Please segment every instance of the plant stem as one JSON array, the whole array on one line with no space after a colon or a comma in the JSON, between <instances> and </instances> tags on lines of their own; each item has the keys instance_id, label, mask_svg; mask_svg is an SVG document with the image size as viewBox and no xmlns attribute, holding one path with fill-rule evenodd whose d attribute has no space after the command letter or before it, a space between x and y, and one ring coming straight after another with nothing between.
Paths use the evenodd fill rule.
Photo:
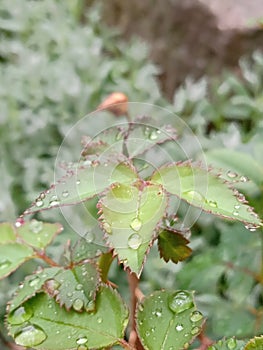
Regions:
<instances>
[{"instance_id":1,"label":"plant stem","mask_svg":"<svg viewBox=\"0 0 263 350\"><path fill-rule=\"evenodd\" d=\"M112 261L114 260L113 253L111 250L110 252L102 254L99 260L99 268L101 272L101 278L102 282L107 283L108 283L108 274Z\"/></svg>"},{"instance_id":2,"label":"plant stem","mask_svg":"<svg viewBox=\"0 0 263 350\"><path fill-rule=\"evenodd\" d=\"M130 292L130 330L129 345L138 350L143 350L143 348L138 337L136 327L136 309L138 300L142 299L143 295L139 289L139 280L136 274L131 272L130 270L127 270L128 280Z\"/></svg>"},{"instance_id":3,"label":"plant stem","mask_svg":"<svg viewBox=\"0 0 263 350\"><path fill-rule=\"evenodd\" d=\"M42 259L44 261L49 265L55 267L59 266L55 261L46 255L44 251L36 251L36 256L34 257Z\"/></svg>"},{"instance_id":4,"label":"plant stem","mask_svg":"<svg viewBox=\"0 0 263 350\"><path fill-rule=\"evenodd\" d=\"M121 346L125 349L130 350L136 350L136 348L135 348L128 343L123 339L120 339L119 342Z\"/></svg>"},{"instance_id":5,"label":"plant stem","mask_svg":"<svg viewBox=\"0 0 263 350\"><path fill-rule=\"evenodd\" d=\"M261 262L260 277L260 281L261 279L260 283L263 284L263 235L262 235L263 233L261 229L260 231L261 247Z\"/></svg>"}]
</instances>

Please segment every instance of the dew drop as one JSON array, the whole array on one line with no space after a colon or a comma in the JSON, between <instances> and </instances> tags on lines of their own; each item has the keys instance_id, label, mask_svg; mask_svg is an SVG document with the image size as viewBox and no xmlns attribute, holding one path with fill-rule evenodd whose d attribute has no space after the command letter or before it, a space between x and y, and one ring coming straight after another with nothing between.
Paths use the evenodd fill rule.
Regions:
<instances>
[{"instance_id":1,"label":"dew drop","mask_svg":"<svg viewBox=\"0 0 263 350\"><path fill-rule=\"evenodd\" d=\"M128 239L128 244L129 248L136 250L140 247L142 243L142 239L140 235L136 233L135 233L131 235L130 236Z\"/></svg>"},{"instance_id":2,"label":"dew drop","mask_svg":"<svg viewBox=\"0 0 263 350\"><path fill-rule=\"evenodd\" d=\"M30 326L26 326L19 330L15 333L14 337L16 344L27 347L33 347L42 343L43 343L47 336L43 330L39 327L34 325L28 325Z\"/></svg>"},{"instance_id":3,"label":"dew drop","mask_svg":"<svg viewBox=\"0 0 263 350\"><path fill-rule=\"evenodd\" d=\"M239 206L238 204L234 206L234 209L238 210L239 208L240 210L240 204Z\"/></svg>"},{"instance_id":4,"label":"dew drop","mask_svg":"<svg viewBox=\"0 0 263 350\"><path fill-rule=\"evenodd\" d=\"M116 135L115 137L116 141L117 141L121 140L123 135L122 132L123 131L119 131Z\"/></svg>"},{"instance_id":5,"label":"dew drop","mask_svg":"<svg viewBox=\"0 0 263 350\"><path fill-rule=\"evenodd\" d=\"M150 128L148 127L146 127L144 131L144 135L147 137L149 137L150 133Z\"/></svg>"},{"instance_id":6,"label":"dew drop","mask_svg":"<svg viewBox=\"0 0 263 350\"><path fill-rule=\"evenodd\" d=\"M146 337L149 337L151 333L149 332L151 331L146 331L145 334Z\"/></svg>"},{"instance_id":7,"label":"dew drop","mask_svg":"<svg viewBox=\"0 0 263 350\"><path fill-rule=\"evenodd\" d=\"M11 261L7 259L4 259L0 261L0 270L3 270L7 268L11 265Z\"/></svg>"},{"instance_id":8,"label":"dew drop","mask_svg":"<svg viewBox=\"0 0 263 350\"><path fill-rule=\"evenodd\" d=\"M250 179L246 176L241 176L240 179L241 182L248 182L249 180Z\"/></svg>"},{"instance_id":9,"label":"dew drop","mask_svg":"<svg viewBox=\"0 0 263 350\"><path fill-rule=\"evenodd\" d=\"M35 204L37 207L42 207L44 204L43 200L39 198L37 198Z\"/></svg>"},{"instance_id":10,"label":"dew drop","mask_svg":"<svg viewBox=\"0 0 263 350\"><path fill-rule=\"evenodd\" d=\"M217 208L218 206L217 202L215 201L210 200L210 201L207 202L210 207Z\"/></svg>"},{"instance_id":11,"label":"dew drop","mask_svg":"<svg viewBox=\"0 0 263 350\"><path fill-rule=\"evenodd\" d=\"M8 317L8 322L13 325L17 325L21 324L30 319L33 315L33 311L29 307L25 305L18 308L11 312Z\"/></svg>"},{"instance_id":12,"label":"dew drop","mask_svg":"<svg viewBox=\"0 0 263 350\"><path fill-rule=\"evenodd\" d=\"M130 226L134 231L139 231L141 229L142 225L142 223L140 219L136 217L137 218L135 218L131 221Z\"/></svg>"},{"instance_id":13,"label":"dew drop","mask_svg":"<svg viewBox=\"0 0 263 350\"><path fill-rule=\"evenodd\" d=\"M151 139L152 141L157 139L158 137L157 131L155 130L154 130L150 133L149 137L150 141Z\"/></svg>"},{"instance_id":14,"label":"dew drop","mask_svg":"<svg viewBox=\"0 0 263 350\"><path fill-rule=\"evenodd\" d=\"M177 324L175 328L177 330L175 331L181 332L184 328L182 324Z\"/></svg>"},{"instance_id":15,"label":"dew drop","mask_svg":"<svg viewBox=\"0 0 263 350\"><path fill-rule=\"evenodd\" d=\"M85 306L86 311L89 312L95 308L95 301L93 300L91 300L87 302Z\"/></svg>"},{"instance_id":16,"label":"dew drop","mask_svg":"<svg viewBox=\"0 0 263 350\"><path fill-rule=\"evenodd\" d=\"M21 217L20 217L16 220L15 225L15 227L19 228L20 227L25 223L24 219Z\"/></svg>"},{"instance_id":17,"label":"dew drop","mask_svg":"<svg viewBox=\"0 0 263 350\"><path fill-rule=\"evenodd\" d=\"M78 338L76 342L78 345L82 345L87 343L88 340L87 337L82 336Z\"/></svg>"},{"instance_id":18,"label":"dew drop","mask_svg":"<svg viewBox=\"0 0 263 350\"><path fill-rule=\"evenodd\" d=\"M168 304L170 309L175 313L178 314L184 311L193 307L194 306L191 294L189 292L185 291L178 291L170 296L168 300Z\"/></svg>"},{"instance_id":19,"label":"dew drop","mask_svg":"<svg viewBox=\"0 0 263 350\"><path fill-rule=\"evenodd\" d=\"M239 212L235 210L231 213L235 216L238 216L239 214Z\"/></svg>"},{"instance_id":20,"label":"dew drop","mask_svg":"<svg viewBox=\"0 0 263 350\"><path fill-rule=\"evenodd\" d=\"M197 191L191 190L189 191L183 192L183 196L184 194L188 199L200 201L200 202L204 202L204 198L202 194Z\"/></svg>"},{"instance_id":21,"label":"dew drop","mask_svg":"<svg viewBox=\"0 0 263 350\"><path fill-rule=\"evenodd\" d=\"M238 201L242 203L246 202L246 198L245 198L244 194L240 193L238 193L237 196Z\"/></svg>"},{"instance_id":22,"label":"dew drop","mask_svg":"<svg viewBox=\"0 0 263 350\"><path fill-rule=\"evenodd\" d=\"M111 225L109 223L105 222L103 223L103 227L106 232L106 233L111 234L112 232Z\"/></svg>"},{"instance_id":23,"label":"dew drop","mask_svg":"<svg viewBox=\"0 0 263 350\"><path fill-rule=\"evenodd\" d=\"M100 317L97 318L97 323L100 324L103 322L102 318Z\"/></svg>"},{"instance_id":24,"label":"dew drop","mask_svg":"<svg viewBox=\"0 0 263 350\"><path fill-rule=\"evenodd\" d=\"M76 185L80 185L81 181L79 179L77 180L76 181Z\"/></svg>"},{"instance_id":25,"label":"dew drop","mask_svg":"<svg viewBox=\"0 0 263 350\"><path fill-rule=\"evenodd\" d=\"M45 283L46 288L51 291L55 291L56 290L60 287L60 283L54 279L49 279L51 280L47 280Z\"/></svg>"},{"instance_id":26,"label":"dew drop","mask_svg":"<svg viewBox=\"0 0 263 350\"><path fill-rule=\"evenodd\" d=\"M67 198L69 195L69 191L65 190L62 192L62 197Z\"/></svg>"},{"instance_id":27,"label":"dew drop","mask_svg":"<svg viewBox=\"0 0 263 350\"><path fill-rule=\"evenodd\" d=\"M157 317L161 317L162 315L162 309L160 308L158 308L151 313Z\"/></svg>"},{"instance_id":28,"label":"dew drop","mask_svg":"<svg viewBox=\"0 0 263 350\"><path fill-rule=\"evenodd\" d=\"M188 349L189 347L189 343L187 342L183 345L184 349Z\"/></svg>"},{"instance_id":29,"label":"dew drop","mask_svg":"<svg viewBox=\"0 0 263 350\"><path fill-rule=\"evenodd\" d=\"M255 224L252 224L249 223L245 225L245 228L249 230L251 232L255 232L257 228L258 229L260 226Z\"/></svg>"},{"instance_id":30,"label":"dew drop","mask_svg":"<svg viewBox=\"0 0 263 350\"><path fill-rule=\"evenodd\" d=\"M168 350L174 350L174 347L172 346L168 348L170 349Z\"/></svg>"},{"instance_id":31,"label":"dew drop","mask_svg":"<svg viewBox=\"0 0 263 350\"><path fill-rule=\"evenodd\" d=\"M77 299L73 302L73 306L74 310L79 311L81 310L84 304L83 300L82 300L78 298L79 299Z\"/></svg>"},{"instance_id":32,"label":"dew drop","mask_svg":"<svg viewBox=\"0 0 263 350\"><path fill-rule=\"evenodd\" d=\"M144 309L144 308L143 304L139 304L138 308L140 312L141 310L141 313Z\"/></svg>"},{"instance_id":33,"label":"dew drop","mask_svg":"<svg viewBox=\"0 0 263 350\"><path fill-rule=\"evenodd\" d=\"M77 291L83 290L83 285L81 284L77 284L75 288Z\"/></svg>"},{"instance_id":34,"label":"dew drop","mask_svg":"<svg viewBox=\"0 0 263 350\"><path fill-rule=\"evenodd\" d=\"M67 295L67 297L72 297L73 295L73 293L72 292L68 292Z\"/></svg>"},{"instance_id":35,"label":"dew drop","mask_svg":"<svg viewBox=\"0 0 263 350\"><path fill-rule=\"evenodd\" d=\"M236 339L232 338L230 338L227 342L227 347L231 350L235 349L237 345Z\"/></svg>"},{"instance_id":36,"label":"dew drop","mask_svg":"<svg viewBox=\"0 0 263 350\"><path fill-rule=\"evenodd\" d=\"M94 233L90 231L86 233L85 238L87 242L88 243L92 243L94 241L95 237Z\"/></svg>"},{"instance_id":37,"label":"dew drop","mask_svg":"<svg viewBox=\"0 0 263 350\"><path fill-rule=\"evenodd\" d=\"M51 197L49 204L50 207L52 207L60 204L60 202L57 196L55 196L55 195Z\"/></svg>"},{"instance_id":38,"label":"dew drop","mask_svg":"<svg viewBox=\"0 0 263 350\"><path fill-rule=\"evenodd\" d=\"M237 173L230 171L228 171L227 174L228 177L232 179L236 178L238 175Z\"/></svg>"},{"instance_id":39,"label":"dew drop","mask_svg":"<svg viewBox=\"0 0 263 350\"><path fill-rule=\"evenodd\" d=\"M42 221L32 220L29 225L29 227L30 231L37 234L41 232L43 228L43 223Z\"/></svg>"},{"instance_id":40,"label":"dew drop","mask_svg":"<svg viewBox=\"0 0 263 350\"><path fill-rule=\"evenodd\" d=\"M194 311L191 315L190 317L190 321L195 323L196 322L200 321L203 317L202 313L198 311Z\"/></svg>"},{"instance_id":41,"label":"dew drop","mask_svg":"<svg viewBox=\"0 0 263 350\"><path fill-rule=\"evenodd\" d=\"M33 278L29 281L29 286L31 287L38 288L40 280L41 279L37 276Z\"/></svg>"},{"instance_id":42,"label":"dew drop","mask_svg":"<svg viewBox=\"0 0 263 350\"><path fill-rule=\"evenodd\" d=\"M198 334L200 332L201 328L199 327L193 327L191 331L191 334L194 335Z\"/></svg>"}]
</instances>

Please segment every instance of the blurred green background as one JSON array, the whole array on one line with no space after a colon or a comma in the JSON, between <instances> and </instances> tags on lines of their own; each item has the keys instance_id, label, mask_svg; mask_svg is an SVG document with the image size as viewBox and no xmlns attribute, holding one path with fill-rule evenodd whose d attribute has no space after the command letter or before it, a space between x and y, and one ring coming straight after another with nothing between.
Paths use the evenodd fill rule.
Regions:
<instances>
[{"instance_id":1,"label":"blurred green background","mask_svg":"<svg viewBox=\"0 0 263 350\"><path fill-rule=\"evenodd\" d=\"M198 27L198 35L204 39L198 43L197 56L191 50L182 54L184 44L191 48L191 40L175 30L174 35L181 40L171 41L172 34L168 25L169 36L154 36L150 29L160 25L158 17L151 15L150 6L148 12L135 6L134 14L123 8L113 1L109 10L110 2L70 0L58 1L0 0L0 170L1 178L0 221L12 221L25 210L41 191L53 182L55 159L60 145L70 127L88 113L92 112L107 95L115 91L126 93L130 101L143 102L165 107L184 119L198 137L208 163L219 169L235 171L250 178L249 182L235 184L244 193L263 219L263 54L260 50L263 46L262 29L257 19L253 22L256 26L236 33L228 43L235 39L245 43L239 51L228 52L228 46L217 48L217 42L208 45L205 34L207 29ZM159 288L184 288L196 291L197 304L207 317L207 334L214 339L230 335L246 338L263 333L263 249L262 232L249 232L241 224L226 222L203 214L192 229L191 246L194 253L187 261L176 265L161 261L155 245L148 257L140 286L145 294ZM5 306L18 282L35 269L38 264L30 262L23 266L9 278L0 282L0 313L3 338L0 342L0 348L6 349L4 323ZM66 229L50 249L50 254L57 258L68 238L73 240L77 238L64 221ZM118 266L114 265L110 273L111 278L119 287L123 296L127 301L128 295L126 278ZM214 47L213 56L198 54L211 45ZM201 155L190 144L189 154L197 160ZM193 23L186 16L183 28L193 27ZM184 54L190 64L183 65L184 73L180 72L180 63L186 62ZM222 59L220 49L226 50L228 59ZM165 21L165 10L159 10L160 17ZM51 220L63 220L56 212ZM152 34L139 37L132 35L146 33ZM214 39L219 38L219 32L215 30ZM198 63L201 58L206 59L202 66ZM141 16L145 23L145 28L141 27ZM159 47L172 49L163 52ZM137 30L132 31L131 22ZM138 24L134 18L137 12Z\"/></svg>"}]
</instances>

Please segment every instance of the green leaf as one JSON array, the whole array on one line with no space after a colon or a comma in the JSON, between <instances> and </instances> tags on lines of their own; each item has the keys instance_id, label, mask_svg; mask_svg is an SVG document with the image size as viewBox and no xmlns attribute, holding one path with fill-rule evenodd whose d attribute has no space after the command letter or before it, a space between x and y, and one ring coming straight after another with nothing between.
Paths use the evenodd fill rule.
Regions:
<instances>
[{"instance_id":1,"label":"green leaf","mask_svg":"<svg viewBox=\"0 0 263 350\"><path fill-rule=\"evenodd\" d=\"M218 341L212 345L208 347L208 350L243 350L245 347L245 341L241 340L237 340L235 337L231 337L233 338L223 339Z\"/></svg>"},{"instance_id":2,"label":"green leaf","mask_svg":"<svg viewBox=\"0 0 263 350\"><path fill-rule=\"evenodd\" d=\"M169 126L164 126L161 128L154 127L138 123L132 126L127 139L125 143L128 151L129 157L133 158L144 153L156 145L172 140L175 140L177 137L176 130Z\"/></svg>"},{"instance_id":3,"label":"green leaf","mask_svg":"<svg viewBox=\"0 0 263 350\"><path fill-rule=\"evenodd\" d=\"M48 280L51 281L54 277L61 269L60 267L53 267L49 268L46 268L42 270L36 271L36 273L32 275L27 276L22 284L20 284L20 285L15 292L15 295L12 300L8 307L9 309L9 313L11 313L16 309L21 306L24 302L31 298L37 293L38 293L43 290L42 289L43 284Z\"/></svg>"},{"instance_id":4,"label":"green leaf","mask_svg":"<svg viewBox=\"0 0 263 350\"><path fill-rule=\"evenodd\" d=\"M4 244L0 245L0 278L6 277L7 276L14 271L23 263L27 260L33 257L34 252L31 248L18 243L6 243L8 244Z\"/></svg>"},{"instance_id":5,"label":"green leaf","mask_svg":"<svg viewBox=\"0 0 263 350\"><path fill-rule=\"evenodd\" d=\"M42 249L46 247L54 238L56 234L60 233L64 229L61 225L57 223L53 224L49 223L44 223L41 221L33 220L20 226L17 230L18 235L22 238L25 243L33 247Z\"/></svg>"},{"instance_id":6,"label":"green leaf","mask_svg":"<svg viewBox=\"0 0 263 350\"><path fill-rule=\"evenodd\" d=\"M101 239L101 242L98 241L98 237L100 240L100 235L102 235L102 231L98 228L94 231L96 232L90 231L82 238L77 241L71 252L71 258L72 262L77 263L87 259L93 259L99 257L102 253L106 253L109 249Z\"/></svg>"},{"instance_id":7,"label":"green leaf","mask_svg":"<svg viewBox=\"0 0 263 350\"><path fill-rule=\"evenodd\" d=\"M8 223L1 223L0 226L0 244L3 244L8 242L12 242L16 241L16 237L14 228L12 224Z\"/></svg>"},{"instance_id":8,"label":"green leaf","mask_svg":"<svg viewBox=\"0 0 263 350\"><path fill-rule=\"evenodd\" d=\"M167 262L170 260L174 262L174 263L178 263L179 261L183 261L191 255L192 251L187 245L189 241L179 233L171 229L164 229L159 233L158 238L158 247L160 254L161 257Z\"/></svg>"},{"instance_id":9,"label":"green leaf","mask_svg":"<svg viewBox=\"0 0 263 350\"><path fill-rule=\"evenodd\" d=\"M163 167L153 174L151 181L157 183L162 184L167 191L186 201L191 205L195 206L209 213L226 218L243 222L249 230L254 230L262 224L258 217L246 203L244 195L235 190L231 189L229 184L225 182L217 176L208 171L190 163L179 163L168 165Z\"/></svg>"},{"instance_id":10,"label":"green leaf","mask_svg":"<svg viewBox=\"0 0 263 350\"><path fill-rule=\"evenodd\" d=\"M192 292L184 291L163 291L154 292L154 293L144 299L142 303L138 305L137 314L137 327L140 339L145 349L154 350L163 350L187 348L197 335L201 332L201 328L204 321L203 315L195 308Z\"/></svg>"},{"instance_id":11,"label":"green leaf","mask_svg":"<svg viewBox=\"0 0 263 350\"><path fill-rule=\"evenodd\" d=\"M73 205L89 199L102 192L112 184L116 182L123 183L131 183L138 178L134 168L132 168L129 164L123 163L117 164L110 163L106 165L97 163L92 166L75 169L71 174L61 179L57 184L52 186L48 191L42 192L30 208L25 211L24 215L30 214L41 210L53 208L65 205Z\"/></svg>"},{"instance_id":12,"label":"green leaf","mask_svg":"<svg viewBox=\"0 0 263 350\"><path fill-rule=\"evenodd\" d=\"M262 186L263 180L263 168L255 160L252 156L246 153L241 152L233 150L225 149L214 149L206 152L206 158L208 163L213 165L227 170L231 170L230 175L235 173L237 173L235 177L230 177L226 172L226 179L232 180L233 179L238 181L242 181L243 177L245 179L243 175L247 177L260 187ZM237 175L240 174L241 176Z\"/></svg>"},{"instance_id":13,"label":"green leaf","mask_svg":"<svg viewBox=\"0 0 263 350\"><path fill-rule=\"evenodd\" d=\"M80 266L76 266L71 269L61 270L53 277L52 284L49 280L45 284L45 289L49 295L55 297L56 301L59 302L60 306L65 306L68 311L72 306L75 311L83 311L84 308L87 312L88 311L94 310L95 304L95 299L100 279L96 266L90 263L87 263Z\"/></svg>"},{"instance_id":14,"label":"green leaf","mask_svg":"<svg viewBox=\"0 0 263 350\"><path fill-rule=\"evenodd\" d=\"M97 296L96 301L96 311L91 313L84 312L78 313L73 310L67 311L59 306L54 300L44 293L38 294L23 305L24 309L31 316L27 316L27 320L19 325L14 325L9 322L9 330L16 343L23 346L30 347L41 350L86 349L90 348L95 349L107 347L117 343L119 339L123 337L125 329L127 325L128 317L127 309L117 293L108 287L102 287Z\"/></svg>"},{"instance_id":15,"label":"green leaf","mask_svg":"<svg viewBox=\"0 0 263 350\"><path fill-rule=\"evenodd\" d=\"M131 271L136 273L139 277L141 273L146 254L155 236L155 232L159 222L164 215L167 205L167 196L160 185L148 184L144 182L139 182L130 186L116 184L110 189L101 200L98 206L102 214L100 219L103 228L106 234L106 238L109 245L113 248L119 259L119 261L123 263L125 268L129 267Z\"/></svg>"},{"instance_id":16,"label":"green leaf","mask_svg":"<svg viewBox=\"0 0 263 350\"><path fill-rule=\"evenodd\" d=\"M244 349L247 350L262 350L263 348L263 336L258 336L260 337L255 337L249 341L246 345Z\"/></svg>"}]
</instances>

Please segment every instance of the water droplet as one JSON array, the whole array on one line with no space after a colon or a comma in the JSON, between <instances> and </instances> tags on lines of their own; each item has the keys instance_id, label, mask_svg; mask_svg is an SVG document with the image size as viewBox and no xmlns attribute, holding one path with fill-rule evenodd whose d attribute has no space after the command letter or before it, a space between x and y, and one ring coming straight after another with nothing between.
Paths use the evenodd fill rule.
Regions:
<instances>
[{"instance_id":1,"label":"water droplet","mask_svg":"<svg viewBox=\"0 0 263 350\"><path fill-rule=\"evenodd\" d=\"M175 328L177 330L175 331L181 332L184 328L182 324L177 324Z\"/></svg>"},{"instance_id":2,"label":"water droplet","mask_svg":"<svg viewBox=\"0 0 263 350\"><path fill-rule=\"evenodd\" d=\"M237 173L230 171L228 171L227 174L228 177L232 179L236 178L238 175Z\"/></svg>"},{"instance_id":3,"label":"water droplet","mask_svg":"<svg viewBox=\"0 0 263 350\"><path fill-rule=\"evenodd\" d=\"M168 350L174 350L174 347L172 346L168 348L170 349Z\"/></svg>"},{"instance_id":4,"label":"water droplet","mask_svg":"<svg viewBox=\"0 0 263 350\"><path fill-rule=\"evenodd\" d=\"M29 225L29 227L30 231L37 234L41 232L43 228L43 223L42 221L32 220Z\"/></svg>"},{"instance_id":5,"label":"water droplet","mask_svg":"<svg viewBox=\"0 0 263 350\"><path fill-rule=\"evenodd\" d=\"M109 223L105 222L103 223L103 227L106 232L106 233L111 234L112 232L111 225Z\"/></svg>"},{"instance_id":6,"label":"water droplet","mask_svg":"<svg viewBox=\"0 0 263 350\"><path fill-rule=\"evenodd\" d=\"M83 285L81 284L77 284L75 288L77 291L83 290Z\"/></svg>"},{"instance_id":7,"label":"water droplet","mask_svg":"<svg viewBox=\"0 0 263 350\"><path fill-rule=\"evenodd\" d=\"M100 317L97 318L97 323L100 324L103 322L102 318Z\"/></svg>"},{"instance_id":8,"label":"water droplet","mask_svg":"<svg viewBox=\"0 0 263 350\"><path fill-rule=\"evenodd\" d=\"M136 250L137 249L141 246L142 242L142 239L140 235L136 233L135 233L131 235L130 236L128 239L128 244L129 248Z\"/></svg>"},{"instance_id":9,"label":"water droplet","mask_svg":"<svg viewBox=\"0 0 263 350\"><path fill-rule=\"evenodd\" d=\"M187 342L183 345L184 349L188 349L189 347L189 343Z\"/></svg>"},{"instance_id":10,"label":"water droplet","mask_svg":"<svg viewBox=\"0 0 263 350\"><path fill-rule=\"evenodd\" d=\"M191 322L196 322L200 321L203 317L202 313L198 311L194 311L191 315L190 318Z\"/></svg>"},{"instance_id":11,"label":"water droplet","mask_svg":"<svg viewBox=\"0 0 263 350\"><path fill-rule=\"evenodd\" d=\"M73 293L72 292L68 292L67 295L67 297L72 297L73 295Z\"/></svg>"},{"instance_id":12,"label":"water droplet","mask_svg":"<svg viewBox=\"0 0 263 350\"><path fill-rule=\"evenodd\" d=\"M0 270L3 270L7 268L11 265L11 261L7 259L4 259L0 261Z\"/></svg>"},{"instance_id":13,"label":"water droplet","mask_svg":"<svg viewBox=\"0 0 263 350\"><path fill-rule=\"evenodd\" d=\"M22 306L11 312L8 317L8 322L13 325L18 325L23 323L28 320L33 316L33 312L32 309L25 305L26 306Z\"/></svg>"},{"instance_id":14,"label":"water droplet","mask_svg":"<svg viewBox=\"0 0 263 350\"><path fill-rule=\"evenodd\" d=\"M69 194L69 191L65 190L62 192L62 197L67 198Z\"/></svg>"},{"instance_id":15,"label":"water droplet","mask_svg":"<svg viewBox=\"0 0 263 350\"><path fill-rule=\"evenodd\" d=\"M87 337L81 336L77 339L76 343L79 345L82 345L86 343L87 343L88 340Z\"/></svg>"},{"instance_id":16,"label":"water droplet","mask_svg":"<svg viewBox=\"0 0 263 350\"><path fill-rule=\"evenodd\" d=\"M201 329L200 327L194 327L193 329L192 327L191 334L194 335L195 335L199 333Z\"/></svg>"},{"instance_id":17,"label":"water droplet","mask_svg":"<svg viewBox=\"0 0 263 350\"><path fill-rule=\"evenodd\" d=\"M144 308L143 304L139 304L138 308L140 312L141 310L141 313L144 309Z\"/></svg>"},{"instance_id":18,"label":"water droplet","mask_svg":"<svg viewBox=\"0 0 263 350\"><path fill-rule=\"evenodd\" d=\"M50 207L52 207L60 204L60 201L57 196L55 196L55 195L51 197L49 204Z\"/></svg>"},{"instance_id":19,"label":"water droplet","mask_svg":"<svg viewBox=\"0 0 263 350\"><path fill-rule=\"evenodd\" d=\"M248 182L249 180L250 179L246 176L241 176L240 179L241 182Z\"/></svg>"},{"instance_id":20,"label":"water droplet","mask_svg":"<svg viewBox=\"0 0 263 350\"><path fill-rule=\"evenodd\" d=\"M158 308L151 313L157 317L161 317L162 315L162 308Z\"/></svg>"},{"instance_id":21,"label":"water droplet","mask_svg":"<svg viewBox=\"0 0 263 350\"><path fill-rule=\"evenodd\" d=\"M44 204L43 200L39 198L37 198L35 204L37 207L42 207Z\"/></svg>"},{"instance_id":22,"label":"water droplet","mask_svg":"<svg viewBox=\"0 0 263 350\"><path fill-rule=\"evenodd\" d=\"M156 140L158 137L157 131L155 130L154 130L150 133L149 138L151 140Z\"/></svg>"},{"instance_id":23,"label":"water droplet","mask_svg":"<svg viewBox=\"0 0 263 350\"><path fill-rule=\"evenodd\" d=\"M87 242L87 243L91 243L93 242L95 238L95 234L92 232L90 231L86 233L85 238Z\"/></svg>"},{"instance_id":24,"label":"water droplet","mask_svg":"<svg viewBox=\"0 0 263 350\"><path fill-rule=\"evenodd\" d=\"M118 132L115 137L116 141L117 141L121 140L123 135L122 132L123 131L118 131Z\"/></svg>"},{"instance_id":25,"label":"water droplet","mask_svg":"<svg viewBox=\"0 0 263 350\"><path fill-rule=\"evenodd\" d=\"M74 310L79 311L81 310L84 304L83 300L82 300L78 298L79 299L77 299L73 302L73 306Z\"/></svg>"},{"instance_id":26,"label":"water droplet","mask_svg":"<svg viewBox=\"0 0 263 350\"><path fill-rule=\"evenodd\" d=\"M189 191L183 192L183 195L187 197L187 199L201 201L199 202L204 202L204 198L202 194L197 191L191 190Z\"/></svg>"},{"instance_id":27,"label":"water droplet","mask_svg":"<svg viewBox=\"0 0 263 350\"><path fill-rule=\"evenodd\" d=\"M151 330L152 333L154 333L156 329L155 327L152 327Z\"/></svg>"},{"instance_id":28,"label":"water droplet","mask_svg":"<svg viewBox=\"0 0 263 350\"><path fill-rule=\"evenodd\" d=\"M217 202L215 201L210 200L210 201L207 202L209 206L214 207L212 208L217 208L218 206Z\"/></svg>"},{"instance_id":29,"label":"water droplet","mask_svg":"<svg viewBox=\"0 0 263 350\"><path fill-rule=\"evenodd\" d=\"M227 347L231 350L235 349L237 345L236 339L232 338L231 337L228 341L227 339Z\"/></svg>"},{"instance_id":30,"label":"water droplet","mask_svg":"<svg viewBox=\"0 0 263 350\"><path fill-rule=\"evenodd\" d=\"M240 204L239 206L238 204L234 206L234 209L238 210L239 208L240 210Z\"/></svg>"},{"instance_id":31,"label":"water droplet","mask_svg":"<svg viewBox=\"0 0 263 350\"><path fill-rule=\"evenodd\" d=\"M231 213L235 216L238 216L239 214L239 212L235 210Z\"/></svg>"},{"instance_id":32,"label":"water droplet","mask_svg":"<svg viewBox=\"0 0 263 350\"><path fill-rule=\"evenodd\" d=\"M149 332L151 331L146 331L145 334L146 337L149 337L151 333Z\"/></svg>"},{"instance_id":33,"label":"water droplet","mask_svg":"<svg viewBox=\"0 0 263 350\"><path fill-rule=\"evenodd\" d=\"M135 218L131 221L130 226L134 231L139 231L141 229L142 225L142 223L140 219L136 217L137 218Z\"/></svg>"},{"instance_id":34,"label":"water droplet","mask_svg":"<svg viewBox=\"0 0 263 350\"><path fill-rule=\"evenodd\" d=\"M238 193L237 196L238 201L242 203L246 202L246 198L245 198L244 194L240 193Z\"/></svg>"},{"instance_id":35,"label":"water droplet","mask_svg":"<svg viewBox=\"0 0 263 350\"><path fill-rule=\"evenodd\" d=\"M20 217L16 220L15 225L15 227L19 228L20 227L25 223L24 219L21 217Z\"/></svg>"},{"instance_id":36,"label":"water droplet","mask_svg":"<svg viewBox=\"0 0 263 350\"><path fill-rule=\"evenodd\" d=\"M194 306L191 294L189 292L185 291L178 291L170 296L168 302L169 307L173 312L177 314L182 312L193 307Z\"/></svg>"},{"instance_id":37,"label":"water droplet","mask_svg":"<svg viewBox=\"0 0 263 350\"><path fill-rule=\"evenodd\" d=\"M258 225L249 223L245 225L245 228L249 230L251 232L255 232L256 230L257 229L261 226Z\"/></svg>"},{"instance_id":38,"label":"water droplet","mask_svg":"<svg viewBox=\"0 0 263 350\"><path fill-rule=\"evenodd\" d=\"M48 280L45 282L45 286L48 290L53 291L57 290L60 286L60 283L54 279L49 279L51 280Z\"/></svg>"},{"instance_id":39,"label":"water droplet","mask_svg":"<svg viewBox=\"0 0 263 350\"><path fill-rule=\"evenodd\" d=\"M34 325L28 325L30 326L26 326L19 330L17 332L14 336L14 337L16 344L27 347L33 347L42 343L43 343L47 336L43 330L39 327Z\"/></svg>"},{"instance_id":40,"label":"water droplet","mask_svg":"<svg viewBox=\"0 0 263 350\"><path fill-rule=\"evenodd\" d=\"M95 306L95 301L93 300L91 300L87 302L85 308L87 312L91 312L89 311L94 310Z\"/></svg>"},{"instance_id":41,"label":"water droplet","mask_svg":"<svg viewBox=\"0 0 263 350\"><path fill-rule=\"evenodd\" d=\"M29 286L31 287L38 288L40 280L41 279L37 276L33 278L29 281Z\"/></svg>"},{"instance_id":42,"label":"water droplet","mask_svg":"<svg viewBox=\"0 0 263 350\"><path fill-rule=\"evenodd\" d=\"M149 137L150 133L150 128L149 127L145 127L144 134L146 137Z\"/></svg>"}]
</instances>

